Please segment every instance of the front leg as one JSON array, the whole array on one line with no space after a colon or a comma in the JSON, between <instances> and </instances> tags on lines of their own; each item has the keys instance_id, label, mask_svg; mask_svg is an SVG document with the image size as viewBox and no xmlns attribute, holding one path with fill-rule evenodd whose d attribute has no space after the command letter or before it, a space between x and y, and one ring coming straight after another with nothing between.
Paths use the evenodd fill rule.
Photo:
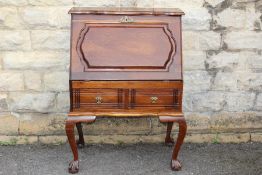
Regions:
<instances>
[{"instance_id":1,"label":"front leg","mask_svg":"<svg viewBox=\"0 0 262 175\"><path fill-rule=\"evenodd\" d=\"M66 123L66 127L65 125L66 132L71 149L74 157L74 160L70 162L68 169L69 173L76 174L74 173L78 173L79 169L78 152L76 143L75 138L74 131L74 127L75 123L71 121L67 120Z\"/></svg>"},{"instance_id":2,"label":"front leg","mask_svg":"<svg viewBox=\"0 0 262 175\"><path fill-rule=\"evenodd\" d=\"M181 164L179 160L177 159L179 151L180 151L180 148L183 143L185 135L186 135L187 125L184 117L183 117L181 118L180 118L176 121L179 125L179 131L176 143L174 148L173 151L171 163L171 168L173 171L177 171L181 170L182 165Z\"/></svg>"},{"instance_id":3,"label":"front leg","mask_svg":"<svg viewBox=\"0 0 262 175\"><path fill-rule=\"evenodd\" d=\"M175 171L180 171L182 166L179 160L177 159L180 148L183 143L185 135L186 135L187 125L185 119L182 114L179 116L160 116L159 118L160 122L164 122L169 124L167 124L167 129L166 142L170 142L172 140L170 134L171 134L171 130L172 128L173 122L177 122L179 125L179 131L177 139L175 146L173 150L171 164L171 169Z\"/></svg>"}]
</instances>

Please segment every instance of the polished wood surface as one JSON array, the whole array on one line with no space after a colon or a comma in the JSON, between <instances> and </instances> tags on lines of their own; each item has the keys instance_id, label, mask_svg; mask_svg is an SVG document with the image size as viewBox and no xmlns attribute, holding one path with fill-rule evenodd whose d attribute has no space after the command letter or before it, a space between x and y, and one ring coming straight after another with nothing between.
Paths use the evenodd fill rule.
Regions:
<instances>
[{"instance_id":1,"label":"polished wood surface","mask_svg":"<svg viewBox=\"0 0 262 175\"><path fill-rule=\"evenodd\" d=\"M178 9L165 9L157 8L153 9L113 8L72 8L69 13L71 14L71 46L70 69L70 111L67 118L65 127L70 146L75 160L70 162L68 169L70 173L77 173L79 170L79 163L77 147L81 148L85 146L84 135L81 123L90 123L95 122L96 118L111 117L120 118L125 117L138 119L144 117L159 117L159 121L167 124L165 143L169 146L175 144L170 165L172 170L180 170L182 166L178 159L178 154L186 133L187 125L182 110L183 81L182 70L182 56L181 17L184 13ZM179 124L179 134L176 143L171 136L174 121ZM74 128L76 126L78 133L78 140L75 139Z\"/></svg>"},{"instance_id":2,"label":"polished wood surface","mask_svg":"<svg viewBox=\"0 0 262 175\"><path fill-rule=\"evenodd\" d=\"M134 16L118 15L102 15L86 14L80 15L72 14L71 46L71 55L70 80L157 80L182 80L182 69L181 24L181 16L168 16L138 15ZM125 22L124 18L132 22Z\"/></svg>"}]
</instances>

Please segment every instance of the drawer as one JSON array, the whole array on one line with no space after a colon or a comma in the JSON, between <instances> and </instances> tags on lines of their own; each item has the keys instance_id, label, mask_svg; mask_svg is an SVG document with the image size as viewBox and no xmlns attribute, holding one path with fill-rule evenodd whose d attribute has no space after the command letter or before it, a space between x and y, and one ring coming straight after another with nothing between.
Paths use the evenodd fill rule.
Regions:
<instances>
[{"instance_id":1,"label":"drawer","mask_svg":"<svg viewBox=\"0 0 262 175\"><path fill-rule=\"evenodd\" d=\"M131 104L130 102L131 108L144 107L152 107L157 108L155 107L164 108L179 108L181 104L181 94L179 90L177 89L132 89L131 92Z\"/></svg>"},{"instance_id":2,"label":"drawer","mask_svg":"<svg viewBox=\"0 0 262 175\"><path fill-rule=\"evenodd\" d=\"M123 106L123 90L121 89L106 89L108 88L100 89L93 89L85 88L83 89L75 89L74 88L72 96L73 94L73 109L82 108L89 108L87 109L94 108L122 108Z\"/></svg>"}]
</instances>

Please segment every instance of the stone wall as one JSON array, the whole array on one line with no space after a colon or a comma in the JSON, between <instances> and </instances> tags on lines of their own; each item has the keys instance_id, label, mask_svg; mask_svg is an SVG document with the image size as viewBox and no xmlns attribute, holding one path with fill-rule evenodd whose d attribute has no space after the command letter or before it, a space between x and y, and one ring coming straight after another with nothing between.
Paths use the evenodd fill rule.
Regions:
<instances>
[{"instance_id":1,"label":"stone wall","mask_svg":"<svg viewBox=\"0 0 262 175\"><path fill-rule=\"evenodd\" d=\"M66 141L64 129L64 121L69 108L68 81L70 29L70 17L67 13L72 6L157 7L179 7L187 14L183 17L183 44L184 66L184 82L185 86L183 102L185 116L188 122L189 128L186 142L235 142L262 141L262 34L261 30L262 24L262 0L123 0L10 0L0 0L0 121L0 144L29 143L62 143ZM151 118L144 118L140 119L107 119L99 120L94 124L85 126L86 139L90 142L97 143L110 143L159 142L163 141L165 130L165 125L159 123L157 119Z\"/></svg>"}]
</instances>

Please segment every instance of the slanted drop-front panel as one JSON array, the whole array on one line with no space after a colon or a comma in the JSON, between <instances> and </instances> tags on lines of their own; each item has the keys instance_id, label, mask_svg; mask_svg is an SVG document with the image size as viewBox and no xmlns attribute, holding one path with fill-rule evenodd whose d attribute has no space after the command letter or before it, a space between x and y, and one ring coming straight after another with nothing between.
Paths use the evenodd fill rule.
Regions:
<instances>
[{"instance_id":1,"label":"slanted drop-front panel","mask_svg":"<svg viewBox=\"0 0 262 175\"><path fill-rule=\"evenodd\" d=\"M105 16L87 15L85 21L77 16L73 18L71 52L71 57L73 64L71 64L71 80L158 80L182 80L181 67L181 52L180 17L146 16L110 16L110 19L106 14ZM130 23L123 19L131 20Z\"/></svg>"}]
</instances>

